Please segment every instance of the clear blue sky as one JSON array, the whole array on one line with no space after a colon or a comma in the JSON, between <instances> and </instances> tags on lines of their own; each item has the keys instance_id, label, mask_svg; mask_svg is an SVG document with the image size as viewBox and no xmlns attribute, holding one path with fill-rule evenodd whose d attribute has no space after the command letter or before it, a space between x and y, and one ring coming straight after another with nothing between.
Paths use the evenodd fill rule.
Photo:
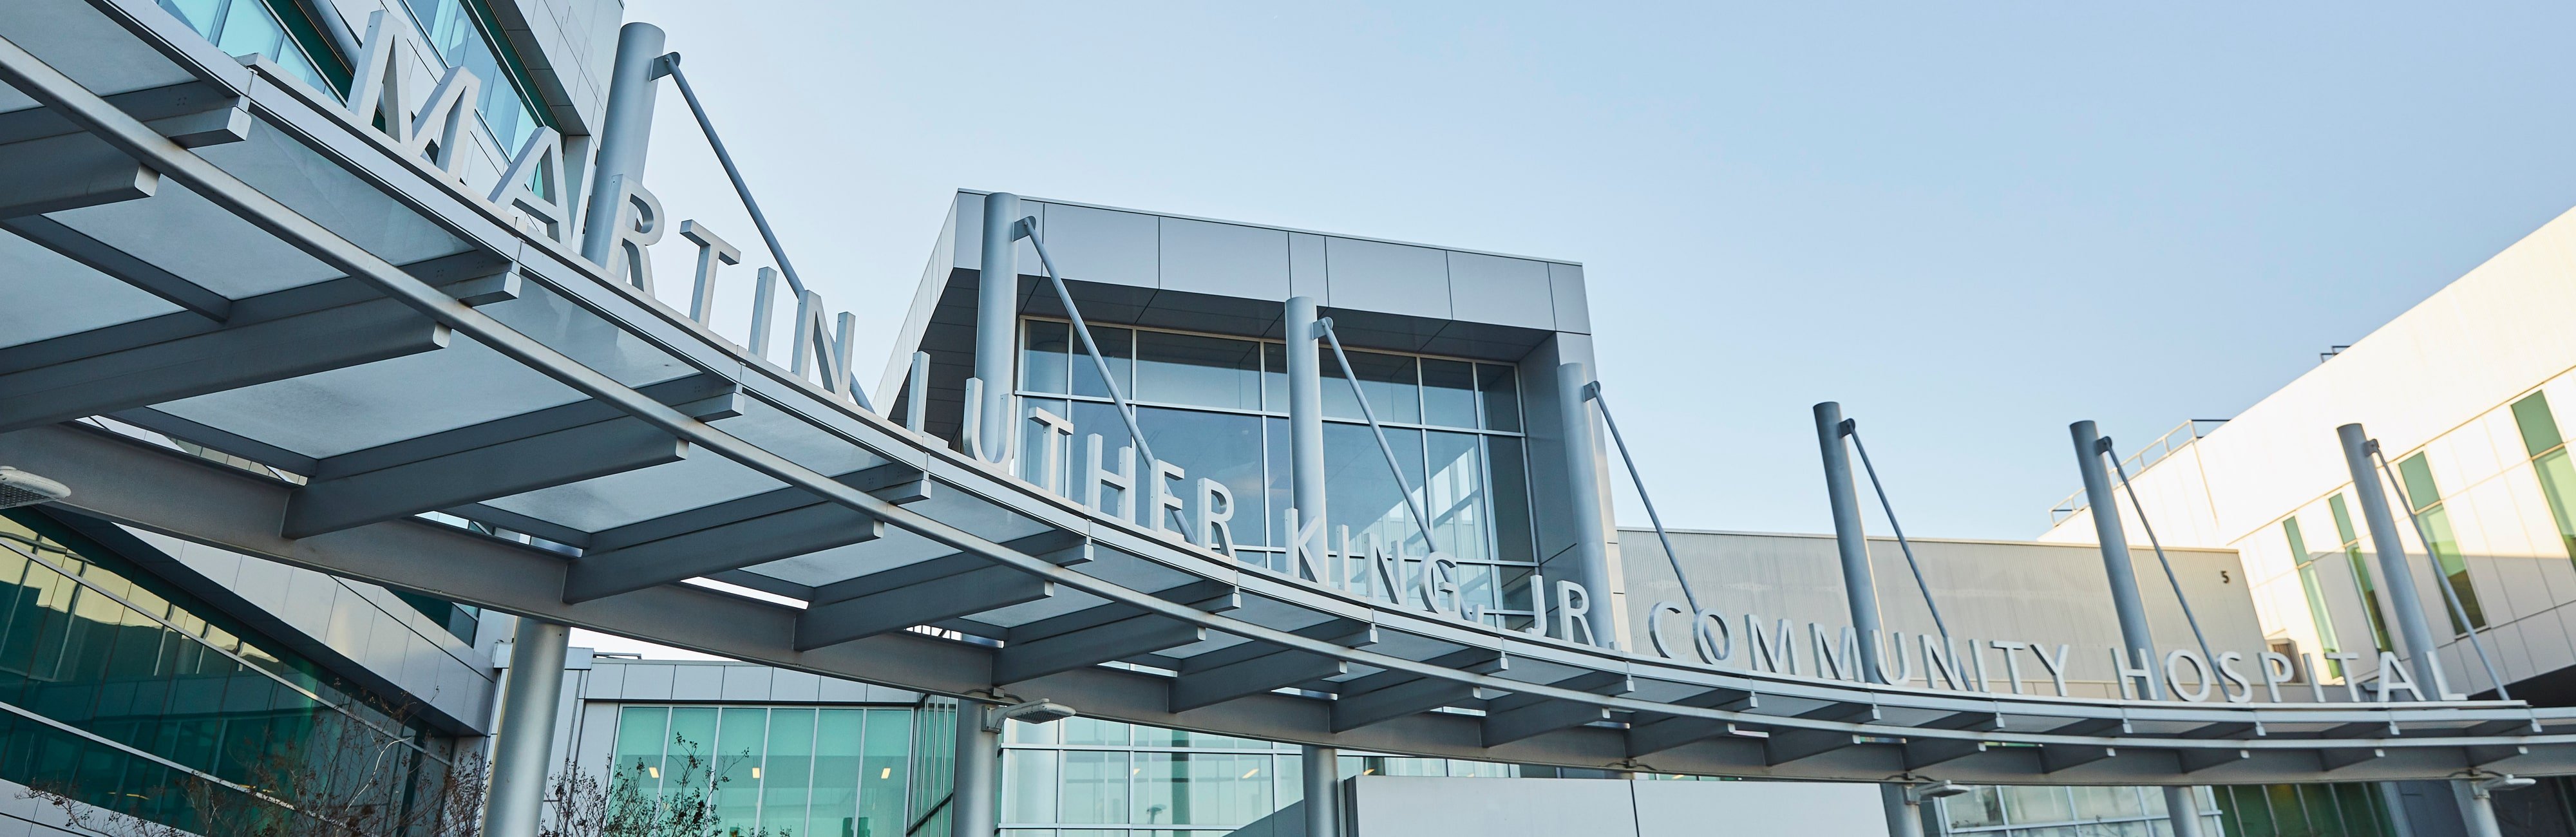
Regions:
<instances>
[{"instance_id":1,"label":"clear blue sky","mask_svg":"<svg viewBox=\"0 0 2576 837\"><path fill-rule=\"evenodd\" d=\"M2576 8L2565 4L1787 4L1535 7L1488 4L719 3L636 0L628 18L662 24L809 282L860 317L862 367L874 381L954 188L977 188L1585 262L1602 374L1670 524L1689 528L1828 530L1808 405L1833 398L1859 419L1912 534L2023 539L2045 528L2047 506L2075 486L2065 424L2092 417L2130 448L2187 419L2231 416L2576 202ZM702 218L767 262L674 93L665 93L649 181L675 218ZM677 236L658 249L665 276L686 276ZM1646 522L1629 497L1622 522Z\"/></svg>"}]
</instances>

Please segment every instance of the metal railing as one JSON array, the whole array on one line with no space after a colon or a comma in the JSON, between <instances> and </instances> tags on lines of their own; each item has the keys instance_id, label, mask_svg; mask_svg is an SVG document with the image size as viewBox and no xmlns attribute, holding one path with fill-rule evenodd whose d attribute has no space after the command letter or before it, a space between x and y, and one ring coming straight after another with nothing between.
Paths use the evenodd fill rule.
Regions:
<instances>
[{"instance_id":1,"label":"metal railing","mask_svg":"<svg viewBox=\"0 0 2576 837\"><path fill-rule=\"evenodd\" d=\"M2228 419L2193 419L2185 422L2157 438L2139 447L2135 453L2120 461L2120 465L2133 473L2139 473L2204 437L2211 431L2228 422ZM2050 511L2052 527L2063 522L2088 507L2083 490L2078 488L2052 506Z\"/></svg>"}]
</instances>

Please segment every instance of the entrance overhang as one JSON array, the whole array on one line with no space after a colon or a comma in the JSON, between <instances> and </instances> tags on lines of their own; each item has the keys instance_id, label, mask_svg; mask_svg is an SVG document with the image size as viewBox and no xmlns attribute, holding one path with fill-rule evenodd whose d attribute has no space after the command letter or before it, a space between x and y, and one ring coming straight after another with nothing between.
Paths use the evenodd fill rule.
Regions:
<instances>
[{"instance_id":1,"label":"entrance overhang","mask_svg":"<svg viewBox=\"0 0 2576 837\"><path fill-rule=\"evenodd\" d=\"M1232 735L1403 754L1660 772L1868 781L1905 775L2008 784L2161 784L2450 778L2470 771L2576 774L2576 712L2507 702L2189 704L1925 690L1692 665L1437 618L1229 560L1003 475L735 345L536 232L274 68L230 62L144 0L26 0L0 26L1 122L53 124L64 155L98 178L0 182L0 205L24 207L0 238L0 308L39 312L0 344L0 461L71 483L73 510L196 542L430 595L771 665L940 694L1047 698L1103 718ZM188 84L221 104L174 115L127 93ZM220 464L160 444L157 433L274 466L293 478ZM434 511L569 545L552 550L417 516Z\"/></svg>"}]
</instances>

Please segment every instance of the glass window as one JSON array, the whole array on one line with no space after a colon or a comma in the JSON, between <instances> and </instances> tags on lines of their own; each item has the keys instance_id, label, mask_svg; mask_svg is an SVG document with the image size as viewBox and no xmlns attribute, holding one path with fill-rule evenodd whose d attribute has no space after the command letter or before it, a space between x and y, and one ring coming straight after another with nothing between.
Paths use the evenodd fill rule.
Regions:
<instances>
[{"instance_id":1,"label":"glass window","mask_svg":"<svg viewBox=\"0 0 2576 837\"><path fill-rule=\"evenodd\" d=\"M1138 825L1181 825L1240 826L1273 813L1269 755L1214 753L1139 752L1135 754L1130 823Z\"/></svg>"},{"instance_id":2,"label":"glass window","mask_svg":"<svg viewBox=\"0 0 2576 837\"><path fill-rule=\"evenodd\" d=\"M856 793L862 768L865 725L863 710L835 708L817 711L812 790L810 794L809 834L856 835Z\"/></svg>"},{"instance_id":3,"label":"glass window","mask_svg":"<svg viewBox=\"0 0 2576 837\"><path fill-rule=\"evenodd\" d=\"M1155 454L1186 471L1186 478L1171 482L1172 494L1183 497L1186 509L1197 509L1198 479L1212 479L1224 485L1232 494L1235 504L1227 533L1239 544L1268 544L1264 462L1262 456L1261 417L1248 415L1143 407L1138 413L1138 422ZM1139 463L1140 515L1154 512L1146 507L1154 493ZM1195 521L1174 519L1165 524L1196 541ZM1182 517L1164 509L1166 517Z\"/></svg>"},{"instance_id":4,"label":"glass window","mask_svg":"<svg viewBox=\"0 0 2576 837\"><path fill-rule=\"evenodd\" d=\"M1264 409L1271 412L1284 413L1289 409L1287 386L1287 359L1284 344L1262 342L1263 366Z\"/></svg>"},{"instance_id":5,"label":"glass window","mask_svg":"<svg viewBox=\"0 0 2576 837\"><path fill-rule=\"evenodd\" d=\"M1432 521L1437 550L1468 561L1492 559L1492 525L1485 506L1484 456L1475 434L1430 432L1426 436L1430 474L1422 489Z\"/></svg>"},{"instance_id":6,"label":"glass window","mask_svg":"<svg viewBox=\"0 0 2576 837\"><path fill-rule=\"evenodd\" d=\"M1946 809L1949 826L1954 829L1999 826L2004 824L1999 789L1993 786L1977 786L1968 793L1948 798L1942 804Z\"/></svg>"},{"instance_id":7,"label":"glass window","mask_svg":"<svg viewBox=\"0 0 2576 837\"><path fill-rule=\"evenodd\" d=\"M2436 558L2446 583L2458 600L2458 612L2443 602L2442 609L2448 617L2455 634L2465 633L2472 628L2484 628L2487 623L2472 580L2469 574L2425 455L2419 453L2399 463L2398 472L2405 485L2406 501L2416 509L2426 547ZM2466 615L2466 626L2462 624L2461 613Z\"/></svg>"},{"instance_id":8,"label":"glass window","mask_svg":"<svg viewBox=\"0 0 2576 837\"><path fill-rule=\"evenodd\" d=\"M1251 341L1143 330L1137 336L1138 400L1255 411L1261 408L1260 359L1259 343Z\"/></svg>"},{"instance_id":9,"label":"glass window","mask_svg":"<svg viewBox=\"0 0 2576 837\"><path fill-rule=\"evenodd\" d=\"M1536 560L1531 508L1526 475L1526 461L1522 439L1513 437L1489 436L1485 438L1488 449L1498 558L1505 561L1531 562Z\"/></svg>"},{"instance_id":10,"label":"glass window","mask_svg":"<svg viewBox=\"0 0 2576 837\"><path fill-rule=\"evenodd\" d=\"M1477 403L1473 365L1466 362L1424 358L1422 365L1424 424L1466 428L1477 427Z\"/></svg>"},{"instance_id":11,"label":"glass window","mask_svg":"<svg viewBox=\"0 0 2576 837\"><path fill-rule=\"evenodd\" d=\"M1129 744L1129 726L1124 723L1078 716L1058 723L1063 729L1064 743L1070 745L1095 745L1124 746Z\"/></svg>"},{"instance_id":12,"label":"glass window","mask_svg":"<svg viewBox=\"0 0 2576 837\"><path fill-rule=\"evenodd\" d=\"M1368 403L1381 423L1411 424L1421 422L1421 412L1415 359L1407 356L1360 351L1347 351L1351 369L1360 382L1359 389L1367 393ZM1366 419L1338 362L1327 347L1322 350L1322 386L1325 415L1330 418L1361 421Z\"/></svg>"},{"instance_id":13,"label":"glass window","mask_svg":"<svg viewBox=\"0 0 2576 837\"><path fill-rule=\"evenodd\" d=\"M1386 457L1368 426L1328 423L1324 427L1328 525L1334 530L1348 526L1356 550L1365 536L1374 536L1383 546L1408 545L1403 554L1418 556L1426 552L1408 506L1410 499L1395 478ZM1387 428L1385 439L1406 472L1405 482L1415 487L1424 484L1421 430Z\"/></svg>"},{"instance_id":14,"label":"glass window","mask_svg":"<svg viewBox=\"0 0 2576 837\"><path fill-rule=\"evenodd\" d=\"M873 708L866 710L866 731L859 788L859 819L853 837L899 837L906 826L906 797L910 778L908 768L912 742L910 710Z\"/></svg>"},{"instance_id":15,"label":"glass window","mask_svg":"<svg viewBox=\"0 0 2576 837\"><path fill-rule=\"evenodd\" d=\"M2576 463L2572 463L2544 394L2535 394L2512 405L2512 411L2562 542L2571 558L2576 558Z\"/></svg>"},{"instance_id":16,"label":"glass window","mask_svg":"<svg viewBox=\"0 0 2576 837\"><path fill-rule=\"evenodd\" d=\"M545 120L536 110L535 98L523 92L519 75L504 68L505 61L513 70L519 64L484 31L489 13L466 6L467 0L405 0L422 34L448 67L463 67L482 81L476 106L485 127L500 146L500 153L512 156Z\"/></svg>"},{"instance_id":17,"label":"glass window","mask_svg":"<svg viewBox=\"0 0 2576 837\"><path fill-rule=\"evenodd\" d=\"M2351 569L2376 648L2382 651L2393 650L2382 605L2376 594L2374 571L2359 544L2359 539L2343 496L2337 493L2329 497L2328 505L2345 555Z\"/></svg>"},{"instance_id":18,"label":"glass window","mask_svg":"<svg viewBox=\"0 0 2576 837\"><path fill-rule=\"evenodd\" d=\"M2321 653L2334 654L2340 652L2339 643L2330 612L2319 582L2314 554L2308 551L2298 520L2293 517L2283 520L2282 525L2304 594L2313 625L2318 635ZM2344 676L2341 660L2328 659L2327 672L2334 677Z\"/></svg>"},{"instance_id":19,"label":"glass window","mask_svg":"<svg viewBox=\"0 0 2576 837\"><path fill-rule=\"evenodd\" d=\"M2104 820L2143 817L2144 811L2137 788L2122 786L2077 786L2072 789L2075 819Z\"/></svg>"},{"instance_id":20,"label":"glass window","mask_svg":"<svg viewBox=\"0 0 2576 837\"><path fill-rule=\"evenodd\" d=\"M1005 823L1044 823L1050 821L1056 808L1056 798L1059 752L1050 750L1005 749L1002 753L1002 771L1003 787L999 815Z\"/></svg>"},{"instance_id":21,"label":"glass window","mask_svg":"<svg viewBox=\"0 0 2576 837\"><path fill-rule=\"evenodd\" d=\"M2050 786L2004 786L2002 793L2008 815L2014 824L2062 822L2073 818L2073 813L2066 788Z\"/></svg>"},{"instance_id":22,"label":"glass window","mask_svg":"<svg viewBox=\"0 0 2576 837\"><path fill-rule=\"evenodd\" d=\"M1122 328L1091 326L1090 330L1101 356L1108 366L1122 393L1133 393L1133 349L1134 331ZM1074 395L1108 399L1112 394L1099 376L1098 365L1088 357L1081 345L1071 345L1073 357L1070 362Z\"/></svg>"},{"instance_id":23,"label":"glass window","mask_svg":"<svg viewBox=\"0 0 2576 837\"><path fill-rule=\"evenodd\" d=\"M767 708L727 707L720 710L719 729L713 756L713 773L718 782L714 796L715 813L722 822L746 825L756 822L761 792L763 757L767 734Z\"/></svg>"},{"instance_id":24,"label":"glass window","mask_svg":"<svg viewBox=\"0 0 2576 837\"><path fill-rule=\"evenodd\" d=\"M1057 394L1069 392L1069 367L1073 351L1067 323L1042 320L1026 320L1022 346L1019 388L1024 391ZM1091 362L1086 357L1082 362L1087 365Z\"/></svg>"},{"instance_id":25,"label":"glass window","mask_svg":"<svg viewBox=\"0 0 2576 837\"><path fill-rule=\"evenodd\" d=\"M1128 813L1127 791L1130 776L1129 753L1117 751L1069 750L1063 752L1060 819L1062 823L1103 824L1125 823ZM1025 751L1043 756L1045 751Z\"/></svg>"},{"instance_id":26,"label":"glass window","mask_svg":"<svg viewBox=\"0 0 2576 837\"><path fill-rule=\"evenodd\" d=\"M1491 430L1518 432L1522 430L1515 368L1508 366L1477 363L1478 386L1482 398L1484 427Z\"/></svg>"},{"instance_id":27,"label":"glass window","mask_svg":"<svg viewBox=\"0 0 2576 837\"><path fill-rule=\"evenodd\" d=\"M760 787L758 826L774 833L807 834L807 806L814 782L813 770L816 711L811 709L782 709L771 710Z\"/></svg>"}]
</instances>

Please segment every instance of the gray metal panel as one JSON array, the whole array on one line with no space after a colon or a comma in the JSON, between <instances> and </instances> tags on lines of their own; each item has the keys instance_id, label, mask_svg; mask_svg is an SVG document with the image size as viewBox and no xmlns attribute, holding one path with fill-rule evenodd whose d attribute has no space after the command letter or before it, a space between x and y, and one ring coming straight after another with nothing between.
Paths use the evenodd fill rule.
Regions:
<instances>
[{"instance_id":1,"label":"gray metal panel","mask_svg":"<svg viewBox=\"0 0 2576 837\"><path fill-rule=\"evenodd\" d=\"M675 664L671 698L678 701L715 701L723 699L724 668L721 664L690 663Z\"/></svg>"},{"instance_id":2,"label":"gray metal panel","mask_svg":"<svg viewBox=\"0 0 2576 837\"><path fill-rule=\"evenodd\" d=\"M773 699L772 679L777 670L762 666L725 666L722 675L722 692L724 700L730 702L765 702Z\"/></svg>"},{"instance_id":3,"label":"gray metal panel","mask_svg":"<svg viewBox=\"0 0 2576 837\"><path fill-rule=\"evenodd\" d=\"M1589 334L1591 330L1588 308L1588 294L1584 277L1584 267L1550 262L1548 266L1556 330Z\"/></svg>"},{"instance_id":4,"label":"gray metal panel","mask_svg":"<svg viewBox=\"0 0 2576 837\"><path fill-rule=\"evenodd\" d=\"M1447 320L1454 319L1450 303L1447 261L1442 250L1336 237L1326 240L1329 292L1325 300L1328 307Z\"/></svg>"},{"instance_id":5,"label":"gray metal panel","mask_svg":"<svg viewBox=\"0 0 2576 837\"><path fill-rule=\"evenodd\" d=\"M1160 219L1161 288L1267 301L1285 300L1290 294L1289 234L1279 230L1165 217Z\"/></svg>"},{"instance_id":6,"label":"gray metal panel","mask_svg":"<svg viewBox=\"0 0 2576 837\"><path fill-rule=\"evenodd\" d=\"M1148 215L1045 203L1040 230L1062 278L1151 288L1157 285L1159 270L1157 218ZM1043 270L1034 249L1024 238L1018 245L1024 249L1018 270L1025 275L1043 275ZM1035 214L1036 203L1024 201L1024 214ZM1040 295L1052 293L1040 288Z\"/></svg>"},{"instance_id":7,"label":"gray metal panel","mask_svg":"<svg viewBox=\"0 0 2576 837\"><path fill-rule=\"evenodd\" d=\"M1329 294L1327 249L1325 237L1310 233L1290 232L1289 238L1290 296L1309 296L1324 301Z\"/></svg>"},{"instance_id":8,"label":"gray metal panel","mask_svg":"<svg viewBox=\"0 0 2576 837\"><path fill-rule=\"evenodd\" d=\"M1549 266L1544 262L1452 251L1447 253L1451 308L1455 319L1470 322L1500 324L1547 330L1556 329Z\"/></svg>"}]
</instances>

